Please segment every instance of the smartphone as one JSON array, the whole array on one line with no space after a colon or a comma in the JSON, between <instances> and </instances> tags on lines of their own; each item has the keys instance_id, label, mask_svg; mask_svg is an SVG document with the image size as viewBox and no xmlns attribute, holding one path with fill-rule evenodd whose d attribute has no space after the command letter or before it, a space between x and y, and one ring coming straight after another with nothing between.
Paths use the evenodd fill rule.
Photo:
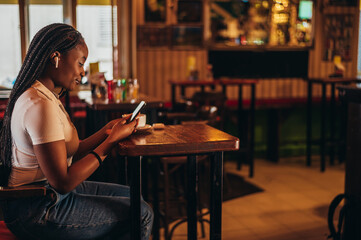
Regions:
<instances>
[{"instance_id":1,"label":"smartphone","mask_svg":"<svg viewBox=\"0 0 361 240\"><path fill-rule=\"evenodd\" d=\"M130 122L132 122L136 117L139 113L140 111L146 104L144 101L141 101L133 112L131 117L129 121Z\"/></svg>"}]
</instances>

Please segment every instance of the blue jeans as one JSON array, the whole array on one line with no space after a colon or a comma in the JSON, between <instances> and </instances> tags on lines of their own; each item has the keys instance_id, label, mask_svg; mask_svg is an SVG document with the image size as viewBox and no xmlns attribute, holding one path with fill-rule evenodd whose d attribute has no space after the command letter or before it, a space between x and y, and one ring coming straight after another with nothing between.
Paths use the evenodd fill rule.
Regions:
<instances>
[{"instance_id":1,"label":"blue jeans","mask_svg":"<svg viewBox=\"0 0 361 240\"><path fill-rule=\"evenodd\" d=\"M36 197L11 200L6 201L3 207L3 212L5 221L9 229L17 236L21 239L64 239L69 240L74 239L130 239L130 194L129 187L117 184L86 181L67 194L60 194L49 186L45 197ZM141 204L142 226L142 240L148 239L151 233L153 221L153 211L147 203L142 200Z\"/></svg>"}]
</instances>

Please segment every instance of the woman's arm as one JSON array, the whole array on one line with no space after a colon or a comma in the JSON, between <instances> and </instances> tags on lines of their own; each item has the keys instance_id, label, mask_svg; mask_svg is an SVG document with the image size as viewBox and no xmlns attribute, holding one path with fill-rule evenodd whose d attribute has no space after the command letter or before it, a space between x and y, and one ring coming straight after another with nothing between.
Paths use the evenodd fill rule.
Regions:
<instances>
[{"instance_id":1,"label":"woman's arm","mask_svg":"<svg viewBox=\"0 0 361 240\"><path fill-rule=\"evenodd\" d=\"M126 117L118 119L113 120L108 123L102 128L98 131L84 140L80 141L79 146L77 151L73 157L74 162L82 158L104 141L108 135L107 131L108 131L113 128L113 126L119 122L124 125L128 119L129 119L131 115L127 115Z\"/></svg>"},{"instance_id":2,"label":"woman's arm","mask_svg":"<svg viewBox=\"0 0 361 240\"><path fill-rule=\"evenodd\" d=\"M34 145L34 151L39 163L40 167L51 186L61 193L69 192L86 179L99 167L99 163L96 157L92 154L88 154L72 164L69 168L67 165L67 154L64 140L51 142L37 145ZM137 120L127 124L117 120L112 127L109 136L93 150L104 160L110 150L114 147L116 143L133 133L137 125ZM100 135L93 138L96 140L90 140L89 146L100 139Z\"/></svg>"}]
</instances>

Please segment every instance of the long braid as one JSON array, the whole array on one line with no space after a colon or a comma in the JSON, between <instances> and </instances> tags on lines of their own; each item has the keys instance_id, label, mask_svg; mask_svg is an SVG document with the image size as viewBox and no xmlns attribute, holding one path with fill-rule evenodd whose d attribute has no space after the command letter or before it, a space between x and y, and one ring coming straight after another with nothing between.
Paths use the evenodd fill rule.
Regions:
<instances>
[{"instance_id":1,"label":"long braid","mask_svg":"<svg viewBox=\"0 0 361 240\"><path fill-rule=\"evenodd\" d=\"M79 44L84 43L84 39L79 32L75 30L72 26L60 23L55 23L42 28L34 37L30 45L24 61L19 72L11 92L4 116L0 133L0 186L6 186L8 183L8 179L11 171L12 163L12 147L11 120L14 107L17 100L43 73L49 61L52 54L56 51L63 53L68 52Z\"/></svg>"}]
</instances>

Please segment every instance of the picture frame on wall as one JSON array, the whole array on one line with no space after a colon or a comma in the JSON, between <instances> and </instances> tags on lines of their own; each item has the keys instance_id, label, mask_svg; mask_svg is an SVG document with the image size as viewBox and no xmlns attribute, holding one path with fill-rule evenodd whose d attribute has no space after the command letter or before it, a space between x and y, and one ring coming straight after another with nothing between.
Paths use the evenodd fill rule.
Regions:
<instances>
[{"instance_id":1,"label":"picture frame on wall","mask_svg":"<svg viewBox=\"0 0 361 240\"><path fill-rule=\"evenodd\" d=\"M137 29L137 42L138 48L149 48L158 47L160 48L165 47L169 47L170 45L170 39L169 28L165 26L138 26Z\"/></svg>"},{"instance_id":2,"label":"picture frame on wall","mask_svg":"<svg viewBox=\"0 0 361 240\"><path fill-rule=\"evenodd\" d=\"M182 0L184 1L178 1L177 12L177 22L180 23L198 23L202 22L203 12L203 5L202 1L186 1Z\"/></svg>"},{"instance_id":3,"label":"picture frame on wall","mask_svg":"<svg viewBox=\"0 0 361 240\"><path fill-rule=\"evenodd\" d=\"M154 22L165 23L166 19L166 0L144 0L144 18L145 22Z\"/></svg>"},{"instance_id":4,"label":"picture frame on wall","mask_svg":"<svg viewBox=\"0 0 361 240\"><path fill-rule=\"evenodd\" d=\"M202 48L203 46L203 27L199 26L183 26L177 25L171 27L171 46L174 48L186 48L190 47L192 48L196 47L197 48Z\"/></svg>"}]
</instances>

